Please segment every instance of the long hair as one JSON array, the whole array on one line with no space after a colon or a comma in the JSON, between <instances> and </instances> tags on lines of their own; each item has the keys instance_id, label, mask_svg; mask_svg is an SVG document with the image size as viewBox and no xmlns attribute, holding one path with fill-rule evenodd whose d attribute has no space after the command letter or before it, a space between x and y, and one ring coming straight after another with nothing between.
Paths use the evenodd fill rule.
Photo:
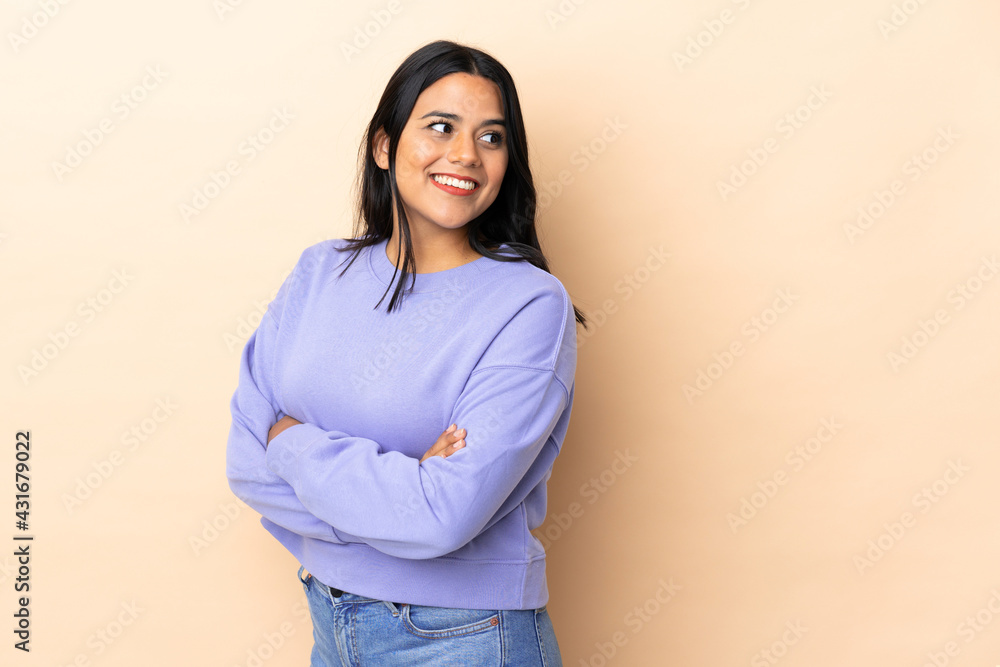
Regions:
<instances>
[{"instance_id":1,"label":"long hair","mask_svg":"<svg viewBox=\"0 0 1000 667\"><path fill-rule=\"evenodd\" d=\"M387 309L391 313L401 302L404 282L409 278L413 287L415 265L409 226L397 186L395 164L399 140L419 95L428 87L448 74L463 73L482 77L495 83L500 90L506 130L508 164L496 200L482 214L466 224L469 246L481 255L500 261L526 261L549 273L548 263L540 247L535 228L536 194L528 160L526 134L518 96L511 74L498 60L483 51L449 41L441 40L426 44L406 58L390 78L365 133L359 149L359 160L357 213L354 223L354 238L346 240L344 247L353 254L341 273L347 270L363 249L391 237L393 228L393 207L398 212L401 241L405 246L405 258L400 277ZM374 158L374 140L379 129L385 132L389 142L388 171L379 167ZM574 306L575 319L586 328L587 322L582 312ZM515 255L496 252L501 243L507 244Z\"/></svg>"}]
</instances>

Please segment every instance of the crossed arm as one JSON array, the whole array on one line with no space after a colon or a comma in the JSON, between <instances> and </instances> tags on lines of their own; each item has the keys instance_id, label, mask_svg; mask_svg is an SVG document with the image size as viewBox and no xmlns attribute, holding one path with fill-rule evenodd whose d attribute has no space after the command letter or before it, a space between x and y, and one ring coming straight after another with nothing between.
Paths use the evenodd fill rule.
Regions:
<instances>
[{"instance_id":1,"label":"crossed arm","mask_svg":"<svg viewBox=\"0 0 1000 667\"><path fill-rule=\"evenodd\" d=\"M405 558L435 558L462 547L519 504L536 485L543 482L559 450L568 418L573 391L553 371L550 339L538 335L530 347L524 344L526 330L557 331L564 300L532 301L494 342L493 360L473 371L450 414L452 423L418 460L370 439L300 421L284 413L273 386L279 323L286 284L243 349L238 387L231 401L233 420L227 447L227 475L233 492L269 521L299 535L336 543L361 542L390 555ZM576 352L572 345L560 349L568 355Z\"/></svg>"},{"instance_id":2,"label":"crossed arm","mask_svg":"<svg viewBox=\"0 0 1000 667\"><path fill-rule=\"evenodd\" d=\"M452 424L439 436L437 440L420 459L421 463L432 456L438 456L446 458L465 446L464 436L468 433L464 428L459 429L456 424ZM267 444L280 433L288 428L303 423L291 417L286 414L272 426L268 433Z\"/></svg>"},{"instance_id":3,"label":"crossed arm","mask_svg":"<svg viewBox=\"0 0 1000 667\"><path fill-rule=\"evenodd\" d=\"M227 447L227 475L234 493L271 522L303 536L338 543L359 541L390 555L405 558L435 558L460 548L523 500L535 484L540 483L559 450L559 439L551 437L557 426L564 431L570 393L551 370L518 366L483 367L473 373L452 411L453 423L466 423L467 429L445 430L419 461L398 451L386 450L374 440L296 420L282 411L271 386L273 355L270 349L278 328L268 314L245 346L240 367L240 380L232 401L233 422ZM462 446L467 436L475 439Z\"/></svg>"}]
</instances>

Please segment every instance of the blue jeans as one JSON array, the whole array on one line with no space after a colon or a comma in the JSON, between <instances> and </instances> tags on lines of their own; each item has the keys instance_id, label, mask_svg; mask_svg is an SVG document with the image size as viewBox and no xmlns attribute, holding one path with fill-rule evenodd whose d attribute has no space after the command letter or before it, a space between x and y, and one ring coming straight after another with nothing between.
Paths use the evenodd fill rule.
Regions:
<instances>
[{"instance_id":1,"label":"blue jeans","mask_svg":"<svg viewBox=\"0 0 1000 667\"><path fill-rule=\"evenodd\" d=\"M298 575L306 594L314 630L314 639L310 667L359 667L363 665L391 666L478 667L563 667L552 623L545 608L530 610L481 610L448 608L396 603L369 598L345 592L336 598L330 588L309 574L303 579L304 567L299 567Z\"/></svg>"}]
</instances>

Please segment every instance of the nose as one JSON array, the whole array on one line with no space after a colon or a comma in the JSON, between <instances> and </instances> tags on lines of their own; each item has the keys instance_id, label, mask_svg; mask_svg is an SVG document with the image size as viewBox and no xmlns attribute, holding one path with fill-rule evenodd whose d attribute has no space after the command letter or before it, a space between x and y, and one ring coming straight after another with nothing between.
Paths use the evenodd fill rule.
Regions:
<instances>
[{"instance_id":1,"label":"nose","mask_svg":"<svg viewBox=\"0 0 1000 667\"><path fill-rule=\"evenodd\" d=\"M448 155L448 160L453 163L457 163L471 167L478 166L478 153L474 137L468 133L460 132L456 132L449 148Z\"/></svg>"}]
</instances>

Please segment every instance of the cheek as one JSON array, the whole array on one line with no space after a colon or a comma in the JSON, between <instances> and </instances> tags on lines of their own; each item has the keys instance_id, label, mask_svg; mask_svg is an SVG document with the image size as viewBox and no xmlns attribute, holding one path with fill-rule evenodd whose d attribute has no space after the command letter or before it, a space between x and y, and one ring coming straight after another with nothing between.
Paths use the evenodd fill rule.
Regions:
<instances>
[{"instance_id":1,"label":"cheek","mask_svg":"<svg viewBox=\"0 0 1000 667\"><path fill-rule=\"evenodd\" d=\"M406 150L406 162L412 170L421 170L433 160L433 147L431 143L427 141L411 141L400 148Z\"/></svg>"},{"instance_id":2,"label":"cheek","mask_svg":"<svg viewBox=\"0 0 1000 667\"><path fill-rule=\"evenodd\" d=\"M490 175L491 181L498 189L504 178L508 164L509 163L505 155L504 157L498 160L494 166Z\"/></svg>"}]
</instances>

